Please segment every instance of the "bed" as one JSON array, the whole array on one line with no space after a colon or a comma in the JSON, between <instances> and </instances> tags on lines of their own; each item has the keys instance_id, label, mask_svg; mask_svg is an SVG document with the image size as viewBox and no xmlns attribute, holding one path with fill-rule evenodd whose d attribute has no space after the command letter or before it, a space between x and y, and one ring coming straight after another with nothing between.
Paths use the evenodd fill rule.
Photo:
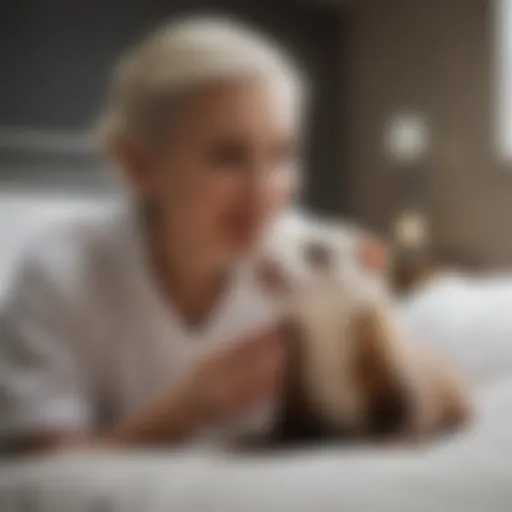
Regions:
<instances>
[{"instance_id":1,"label":"bed","mask_svg":"<svg viewBox=\"0 0 512 512\"><path fill-rule=\"evenodd\" d=\"M438 344L438 348L457 361L471 378L477 409L476 419L469 428L451 438L424 446L368 448L332 445L284 452L244 453L203 445L197 445L180 451L108 455L88 453L16 461L5 459L0 463L0 511L6 512L22 510L57 512L92 511L143 512L217 512L305 511L384 512L507 512L512 510L512 278L501 276L472 279L454 275L437 280L408 298L401 306L405 317L412 325ZM45 223L98 205L99 198L9 191L0 195L0 293L4 291L16 254L32 234L43 228Z\"/></svg>"}]
</instances>

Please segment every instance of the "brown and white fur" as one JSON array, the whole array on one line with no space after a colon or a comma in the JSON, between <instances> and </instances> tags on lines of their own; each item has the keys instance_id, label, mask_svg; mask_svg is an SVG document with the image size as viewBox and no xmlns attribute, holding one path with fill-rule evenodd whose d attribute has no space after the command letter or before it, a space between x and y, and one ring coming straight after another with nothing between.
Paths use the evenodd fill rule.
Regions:
<instances>
[{"instance_id":1,"label":"brown and white fur","mask_svg":"<svg viewBox=\"0 0 512 512\"><path fill-rule=\"evenodd\" d=\"M282 440L301 440L334 437L344 438L411 435L416 436L433 434L459 425L468 418L469 406L464 387L446 363L439 361L405 331L396 312L393 297L384 273L368 267L362 257L364 246L370 238L360 230L309 220L300 220L293 229L277 229L260 256L258 266L259 277L284 313L293 331L295 344L291 354L282 414L278 435Z\"/></svg>"}]
</instances>

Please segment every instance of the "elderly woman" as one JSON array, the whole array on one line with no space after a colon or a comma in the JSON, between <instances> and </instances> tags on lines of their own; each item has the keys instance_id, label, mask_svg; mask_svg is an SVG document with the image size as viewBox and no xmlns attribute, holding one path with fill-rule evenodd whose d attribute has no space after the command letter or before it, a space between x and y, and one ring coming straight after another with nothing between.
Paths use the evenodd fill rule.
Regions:
<instances>
[{"instance_id":1,"label":"elderly woman","mask_svg":"<svg viewBox=\"0 0 512 512\"><path fill-rule=\"evenodd\" d=\"M249 30L225 20L187 20L164 27L126 56L116 70L102 134L106 149L124 175L130 192L123 204L86 218L72 220L34 244L18 264L18 271L1 312L0 337L0 434L2 441L25 450L53 450L84 446L126 446L165 443L216 435L239 436L264 429L279 387L286 341L277 324L278 319L244 265L274 221L282 215L293 198L297 182L296 153L299 136L302 95L300 78L280 50Z\"/></svg>"}]
</instances>

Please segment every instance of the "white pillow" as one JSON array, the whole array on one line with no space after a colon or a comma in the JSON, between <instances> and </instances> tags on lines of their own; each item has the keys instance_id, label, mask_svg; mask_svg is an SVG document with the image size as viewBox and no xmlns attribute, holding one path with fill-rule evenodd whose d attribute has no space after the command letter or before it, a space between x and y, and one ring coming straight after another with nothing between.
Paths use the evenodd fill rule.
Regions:
<instances>
[{"instance_id":1,"label":"white pillow","mask_svg":"<svg viewBox=\"0 0 512 512\"><path fill-rule=\"evenodd\" d=\"M491 275L481 278L473 278L453 275L438 279L403 302L401 306L405 318L414 333L451 359L476 383L486 383L500 378L512 376L512 275Z\"/></svg>"}]
</instances>

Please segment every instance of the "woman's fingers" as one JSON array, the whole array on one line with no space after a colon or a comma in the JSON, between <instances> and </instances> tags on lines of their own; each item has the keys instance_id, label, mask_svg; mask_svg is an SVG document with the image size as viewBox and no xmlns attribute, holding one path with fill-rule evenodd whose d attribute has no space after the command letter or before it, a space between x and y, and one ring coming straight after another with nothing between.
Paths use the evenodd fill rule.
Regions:
<instances>
[{"instance_id":1,"label":"woman's fingers","mask_svg":"<svg viewBox=\"0 0 512 512\"><path fill-rule=\"evenodd\" d=\"M272 398L278 393L281 386L280 369L279 365L276 359L268 359L257 366L245 376L244 382L239 385L237 391L237 400L241 407L251 408Z\"/></svg>"},{"instance_id":2,"label":"woman's fingers","mask_svg":"<svg viewBox=\"0 0 512 512\"><path fill-rule=\"evenodd\" d=\"M279 392L282 382L283 371L285 359L285 349L283 344L274 343L266 346L252 360L247 362L243 385L241 391L246 397L249 404L253 404L264 401L272 397Z\"/></svg>"},{"instance_id":3,"label":"woman's fingers","mask_svg":"<svg viewBox=\"0 0 512 512\"><path fill-rule=\"evenodd\" d=\"M264 379L273 378L277 372L281 370L284 364L284 360L286 355L286 342L283 338L280 333L274 331L259 340L248 348L248 350L241 353L240 358L236 361L239 371L248 373L250 377L257 380Z\"/></svg>"},{"instance_id":4,"label":"woman's fingers","mask_svg":"<svg viewBox=\"0 0 512 512\"><path fill-rule=\"evenodd\" d=\"M235 414L241 414L251 407L270 398L278 392L281 383L286 352L286 342L278 329L273 329L263 333L258 333L241 342L224 348L207 362L208 368L206 372L204 386L209 388L208 395L211 402L211 408L217 411L216 416Z\"/></svg>"}]
</instances>

